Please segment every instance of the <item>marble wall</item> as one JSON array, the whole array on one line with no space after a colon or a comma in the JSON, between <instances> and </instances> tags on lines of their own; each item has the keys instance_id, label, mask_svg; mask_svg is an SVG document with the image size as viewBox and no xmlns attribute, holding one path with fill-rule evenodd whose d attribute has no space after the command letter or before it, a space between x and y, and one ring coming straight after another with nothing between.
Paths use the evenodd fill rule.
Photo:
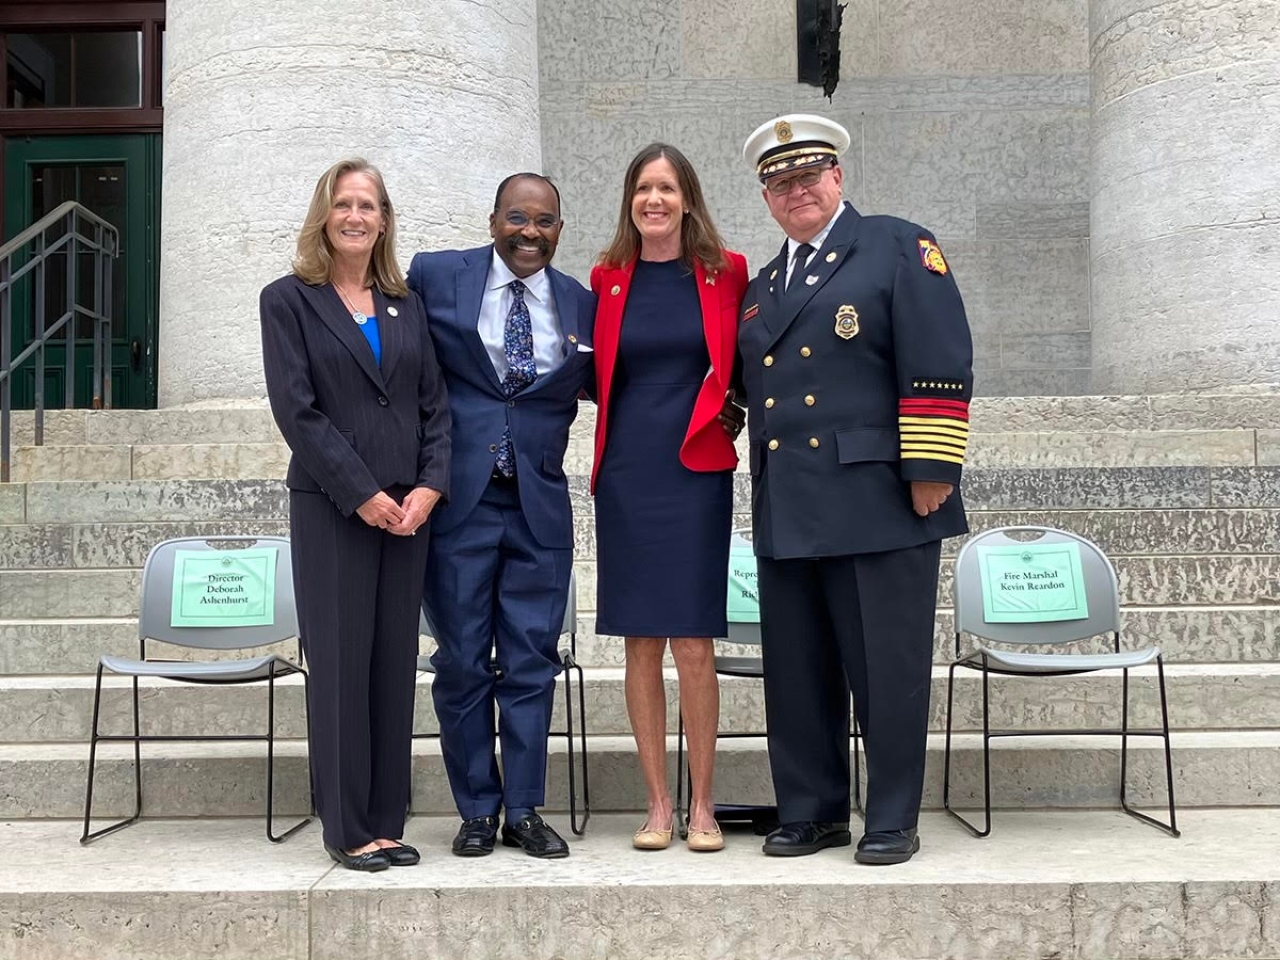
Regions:
<instances>
[{"instance_id":1,"label":"marble wall","mask_svg":"<svg viewBox=\"0 0 1280 960\"><path fill-rule=\"evenodd\" d=\"M846 194L863 212L895 214L921 223L937 233L965 296L975 337L977 393L989 395L1077 394L1090 392L1089 208L1088 182L1090 102L1087 0L965 0L850 0L844 15L841 80L832 102L796 79L795 4L790 0L546 0L538 4L538 60L544 166L563 191L566 225L557 265L583 279L616 224L626 163L639 148L656 138L676 144L696 165L716 219L730 246L745 252L753 269L773 257L782 239L740 154L743 141L757 125L782 112L823 112L849 127L853 143L844 160Z\"/></svg>"}]
</instances>

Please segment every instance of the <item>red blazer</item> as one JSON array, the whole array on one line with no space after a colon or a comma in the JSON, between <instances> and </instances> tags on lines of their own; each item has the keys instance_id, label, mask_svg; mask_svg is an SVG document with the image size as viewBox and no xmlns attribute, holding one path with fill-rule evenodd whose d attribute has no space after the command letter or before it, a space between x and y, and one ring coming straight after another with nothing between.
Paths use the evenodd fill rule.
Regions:
<instances>
[{"instance_id":1,"label":"red blazer","mask_svg":"<svg viewBox=\"0 0 1280 960\"><path fill-rule=\"evenodd\" d=\"M718 273L709 275L701 263L695 262L695 274L711 368L698 395L688 429L680 449L680 461L686 468L701 472L733 469L737 464L736 449L718 420L731 379L737 346L737 332L741 303L748 281L745 257L735 252L725 251L728 265ZM617 268L598 265L592 269L590 284L598 299L594 333L597 410L594 463L590 482L593 493L607 438L609 404L624 311L635 262Z\"/></svg>"}]
</instances>

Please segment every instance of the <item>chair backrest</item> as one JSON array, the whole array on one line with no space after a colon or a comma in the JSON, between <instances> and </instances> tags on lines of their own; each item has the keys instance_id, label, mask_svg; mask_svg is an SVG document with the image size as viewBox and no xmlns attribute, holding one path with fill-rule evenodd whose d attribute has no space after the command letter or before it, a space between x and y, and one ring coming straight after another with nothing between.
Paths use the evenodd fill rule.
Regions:
<instances>
[{"instance_id":1,"label":"chair backrest","mask_svg":"<svg viewBox=\"0 0 1280 960\"><path fill-rule=\"evenodd\" d=\"M571 569L571 574L564 617L562 623L562 634L568 633L572 637L576 634L577 614L577 603L576 572ZM421 636L434 639L436 635L435 630L426 613L425 607L421 607L419 626L419 632Z\"/></svg>"},{"instance_id":2,"label":"chair backrest","mask_svg":"<svg viewBox=\"0 0 1280 960\"><path fill-rule=\"evenodd\" d=\"M750 646L761 646L760 625L758 621L753 622L729 621L726 640L732 643ZM750 528L739 528L732 531L730 546L731 551L751 552Z\"/></svg>"},{"instance_id":3,"label":"chair backrest","mask_svg":"<svg viewBox=\"0 0 1280 960\"><path fill-rule=\"evenodd\" d=\"M960 550L954 565L954 594L956 631L968 633L999 643L1036 645L1066 643L1119 631L1120 624L1118 583L1114 567L1099 547L1084 537L1055 528L1026 526L1008 526L987 531L969 539ZM1079 619L1025 623L985 622L979 546L1025 546L1029 544L1041 545L1062 544L1078 544L1088 617Z\"/></svg>"},{"instance_id":4,"label":"chair backrest","mask_svg":"<svg viewBox=\"0 0 1280 960\"><path fill-rule=\"evenodd\" d=\"M298 637L298 627L294 596L290 546L287 538L274 536L182 537L163 541L150 551L143 567L139 622L139 634L141 641L156 640L192 648L225 650L260 646ZM179 551L220 553L251 548L274 551L274 584L271 623L245 626L173 626L174 582Z\"/></svg>"}]
</instances>

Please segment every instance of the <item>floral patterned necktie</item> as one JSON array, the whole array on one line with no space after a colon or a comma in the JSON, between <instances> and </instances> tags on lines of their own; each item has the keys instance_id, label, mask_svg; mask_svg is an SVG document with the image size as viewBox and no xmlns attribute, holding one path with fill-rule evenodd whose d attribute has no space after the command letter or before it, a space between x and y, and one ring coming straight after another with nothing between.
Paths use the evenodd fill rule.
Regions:
<instances>
[{"instance_id":1,"label":"floral patterned necktie","mask_svg":"<svg viewBox=\"0 0 1280 960\"><path fill-rule=\"evenodd\" d=\"M505 323L503 344L508 366L508 371L502 383L503 392L509 399L535 381L537 374L533 353L533 340L531 319L528 308L524 300L525 284L517 278L510 283L513 299ZM496 467L503 477L512 477L515 473L514 449L509 424L504 430L497 454Z\"/></svg>"}]
</instances>

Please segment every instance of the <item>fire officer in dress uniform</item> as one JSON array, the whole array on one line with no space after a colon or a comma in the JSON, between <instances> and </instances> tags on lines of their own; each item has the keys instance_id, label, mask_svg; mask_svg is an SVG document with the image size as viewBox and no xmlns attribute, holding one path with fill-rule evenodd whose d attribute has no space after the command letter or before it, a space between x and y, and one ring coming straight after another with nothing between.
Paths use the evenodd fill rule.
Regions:
<instances>
[{"instance_id":1,"label":"fire officer in dress uniform","mask_svg":"<svg viewBox=\"0 0 1280 960\"><path fill-rule=\"evenodd\" d=\"M763 843L766 855L803 855L850 843L849 693L865 740L868 777L865 832L854 856L860 863L904 863L920 848L916 829L922 792L941 539L968 531L959 488L967 439L972 353L970 331L954 277L933 235L916 224L888 216L864 216L842 199L840 156L850 143L845 128L819 115L788 115L764 123L747 139L743 153L763 184L763 198L788 239L746 290L739 334L741 385L748 401L754 544L758 565L769 754L781 825Z\"/></svg>"}]
</instances>

